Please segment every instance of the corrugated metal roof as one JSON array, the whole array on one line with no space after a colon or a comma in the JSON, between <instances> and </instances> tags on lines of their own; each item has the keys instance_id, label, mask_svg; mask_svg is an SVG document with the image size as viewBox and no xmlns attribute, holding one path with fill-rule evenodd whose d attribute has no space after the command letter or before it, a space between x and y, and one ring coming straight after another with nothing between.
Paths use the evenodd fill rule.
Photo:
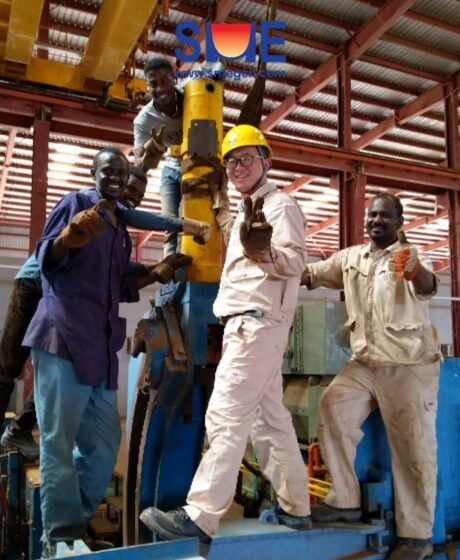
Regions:
<instances>
[{"instance_id":1,"label":"corrugated metal roof","mask_svg":"<svg viewBox=\"0 0 460 560\"><path fill-rule=\"evenodd\" d=\"M389 30L393 34L404 39L408 39L420 43L429 47L438 48L448 51L460 58L460 43L458 35L437 27L407 18L402 18Z\"/></svg>"},{"instance_id":2,"label":"corrugated metal roof","mask_svg":"<svg viewBox=\"0 0 460 560\"><path fill-rule=\"evenodd\" d=\"M50 20L71 25L81 29L91 29L94 25L97 16L95 15L78 9L78 4L77 3L73 9L56 3L50 3Z\"/></svg>"},{"instance_id":3,"label":"corrugated metal roof","mask_svg":"<svg viewBox=\"0 0 460 560\"><path fill-rule=\"evenodd\" d=\"M412 88L416 91L422 92L436 84L435 82L399 71L382 67L380 66L359 60L353 62L352 67L352 76L354 80L360 81L360 78L355 76L366 76L367 80L377 80L392 84L396 87L400 87L403 85L408 88Z\"/></svg>"},{"instance_id":4,"label":"corrugated metal roof","mask_svg":"<svg viewBox=\"0 0 460 560\"><path fill-rule=\"evenodd\" d=\"M455 72L460 69L460 64L440 57L386 41L380 40L368 49L366 53L391 61L408 66L413 68L430 72L441 77L448 78Z\"/></svg>"},{"instance_id":5,"label":"corrugated metal roof","mask_svg":"<svg viewBox=\"0 0 460 560\"><path fill-rule=\"evenodd\" d=\"M415 12L441 20L455 25L460 26L460 13L458 0L418 0L412 9Z\"/></svg>"},{"instance_id":6,"label":"corrugated metal roof","mask_svg":"<svg viewBox=\"0 0 460 560\"><path fill-rule=\"evenodd\" d=\"M360 24L366 21L375 14L376 9L369 5L351 0L291 0L288 2L299 7L346 21Z\"/></svg>"}]
</instances>

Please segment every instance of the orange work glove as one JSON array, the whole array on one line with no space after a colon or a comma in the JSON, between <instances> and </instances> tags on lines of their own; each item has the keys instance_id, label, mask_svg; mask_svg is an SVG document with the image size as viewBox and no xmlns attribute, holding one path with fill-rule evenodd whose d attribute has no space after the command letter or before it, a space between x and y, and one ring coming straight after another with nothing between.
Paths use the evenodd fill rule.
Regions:
<instances>
[{"instance_id":1,"label":"orange work glove","mask_svg":"<svg viewBox=\"0 0 460 560\"><path fill-rule=\"evenodd\" d=\"M251 196L244 199L244 220L240 226L240 240L243 246L243 251L246 256L253 260L258 260L270 251L271 244L271 239L273 231L272 226L268 223L262 210L264 202L264 198L258 198L253 207Z\"/></svg>"},{"instance_id":2,"label":"orange work glove","mask_svg":"<svg viewBox=\"0 0 460 560\"><path fill-rule=\"evenodd\" d=\"M165 130L165 124L158 129L152 128L151 133L151 137L144 145L142 157L142 163L145 171L157 167L167 149L163 142L163 138Z\"/></svg>"},{"instance_id":3,"label":"orange work glove","mask_svg":"<svg viewBox=\"0 0 460 560\"><path fill-rule=\"evenodd\" d=\"M72 249L76 248L80 248L84 246L92 239L100 235L105 228L107 224L99 212L107 205L107 199L101 199L94 207L80 212L75 215L67 226L61 231L60 236L65 246Z\"/></svg>"},{"instance_id":4,"label":"orange work glove","mask_svg":"<svg viewBox=\"0 0 460 560\"><path fill-rule=\"evenodd\" d=\"M192 262L192 257L179 253L170 255L157 264L147 268L153 282L167 283L174 278L174 272L178 269L190 265Z\"/></svg>"},{"instance_id":5,"label":"orange work glove","mask_svg":"<svg viewBox=\"0 0 460 560\"><path fill-rule=\"evenodd\" d=\"M404 278L409 281L414 279L422 266L418 257L418 252L416 247L408 243L407 239L404 232L401 229L398 233L398 238L401 246L398 249L394 250L391 258L390 267L394 272L398 278Z\"/></svg>"}]
</instances>

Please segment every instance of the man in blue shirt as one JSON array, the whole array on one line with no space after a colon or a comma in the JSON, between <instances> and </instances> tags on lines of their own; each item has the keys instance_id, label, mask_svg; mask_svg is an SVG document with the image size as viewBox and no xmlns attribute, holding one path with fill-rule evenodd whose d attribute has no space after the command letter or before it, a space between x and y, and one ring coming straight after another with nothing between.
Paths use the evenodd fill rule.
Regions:
<instances>
[{"instance_id":1,"label":"man in blue shirt","mask_svg":"<svg viewBox=\"0 0 460 560\"><path fill-rule=\"evenodd\" d=\"M31 351L22 345L23 338L42 296L39 266L34 253L24 264L16 275L2 334L0 341L0 432L3 425L6 411L14 386L14 380L19 377ZM147 184L147 176L141 169L133 166L129 168L129 178L120 209L125 214L128 225L139 229L180 232L206 240L210 229L208 224L189 219L176 218L154 213L135 210L143 201ZM1 437L0 443L4 448L12 447L17 448L26 459L35 460L39 454L39 448L32 434L37 421L33 393L32 391L24 404L24 408L10 423Z\"/></svg>"},{"instance_id":2,"label":"man in blue shirt","mask_svg":"<svg viewBox=\"0 0 460 560\"><path fill-rule=\"evenodd\" d=\"M139 274L127 274L131 245L125 217L117 205L125 190L128 179L128 162L124 155L114 148L107 148L95 155L92 173L97 189L68 194L59 202L48 217L42 237L38 243L36 254L41 273L43 295L23 342L32 349L37 417L41 435L40 444L41 507L43 527L43 558L55 557L57 541L71 542L83 536L86 523L94 514L103 497L116 460L120 439L120 426L117 405L118 367L117 352L124 342L126 323L119 315L119 301L138 301L138 285L171 279L176 268L188 264L190 259L179 254L158 265L141 269Z\"/></svg>"}]
</instances>

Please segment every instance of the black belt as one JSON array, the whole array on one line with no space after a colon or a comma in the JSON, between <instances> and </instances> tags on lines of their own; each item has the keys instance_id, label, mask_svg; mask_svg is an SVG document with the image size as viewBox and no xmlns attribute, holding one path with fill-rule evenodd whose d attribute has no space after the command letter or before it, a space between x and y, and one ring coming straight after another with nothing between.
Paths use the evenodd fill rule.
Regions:
<instances>
[{"instance_id":1,"label":"black belt","mask_svg":"<svg viewBox=\"0 0 460 560\"><path fill-rule=\"evenodd\" d=\"M225 316L221 316L219 320L221 324L225 326L227 322L231 319L235 317L242 316L251 316L257 318L262 318L264 315L264 313L260 311L256 310L250 310L242 312Z\"/></svg>"}]
</instances>

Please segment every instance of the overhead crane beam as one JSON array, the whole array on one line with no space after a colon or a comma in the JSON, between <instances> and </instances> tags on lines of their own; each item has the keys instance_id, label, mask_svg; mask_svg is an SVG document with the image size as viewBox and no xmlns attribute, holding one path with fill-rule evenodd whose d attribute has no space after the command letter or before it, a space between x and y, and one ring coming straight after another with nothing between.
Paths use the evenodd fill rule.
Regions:
<instances>
[{"instance_id":1,"label":"overhead crane beam","mask_svg":"<svg viewBox=\"0 0 460 560\"><path fill-rule=\"evenodd\" d=\"M12 0L5 51L5 60L8 61L28 65L32 57L35 42L38 35L39 26L44 3L44 0Z\"/></svg>"},{"instance_id":2,"label":"overhead crane beam","mask_svg":"<svg viewBox=\"0 0 460 560\"><path fill-rule=\"evenodd\" d=\"M104 0L99 11L95 24L91 32L81 63L82 79L93 79L105 82L111 83L116 81L150 18L157 4L157 0L137 0L134 7L132 0Z\"/></svg>"},{"instance_id":3,"label":"overhead crane beam","mask_svg":"<svg viewBox=\"0 0 460 560\"><path fill-rule=\"evenodd\" d=\"M339 64L343 65L352 62L357 59L376 41L408 10L412 7L416 0L389 0L376 15L358 29L356 33L345 45L340 55L331 57L322 64L305 80L297 87L293 93L264 119L261 124L262 131L267 132L275 128L278 123L295 109L298 103L306 100L322 89L335 78Z\"/></svg>"}]
</instances>

